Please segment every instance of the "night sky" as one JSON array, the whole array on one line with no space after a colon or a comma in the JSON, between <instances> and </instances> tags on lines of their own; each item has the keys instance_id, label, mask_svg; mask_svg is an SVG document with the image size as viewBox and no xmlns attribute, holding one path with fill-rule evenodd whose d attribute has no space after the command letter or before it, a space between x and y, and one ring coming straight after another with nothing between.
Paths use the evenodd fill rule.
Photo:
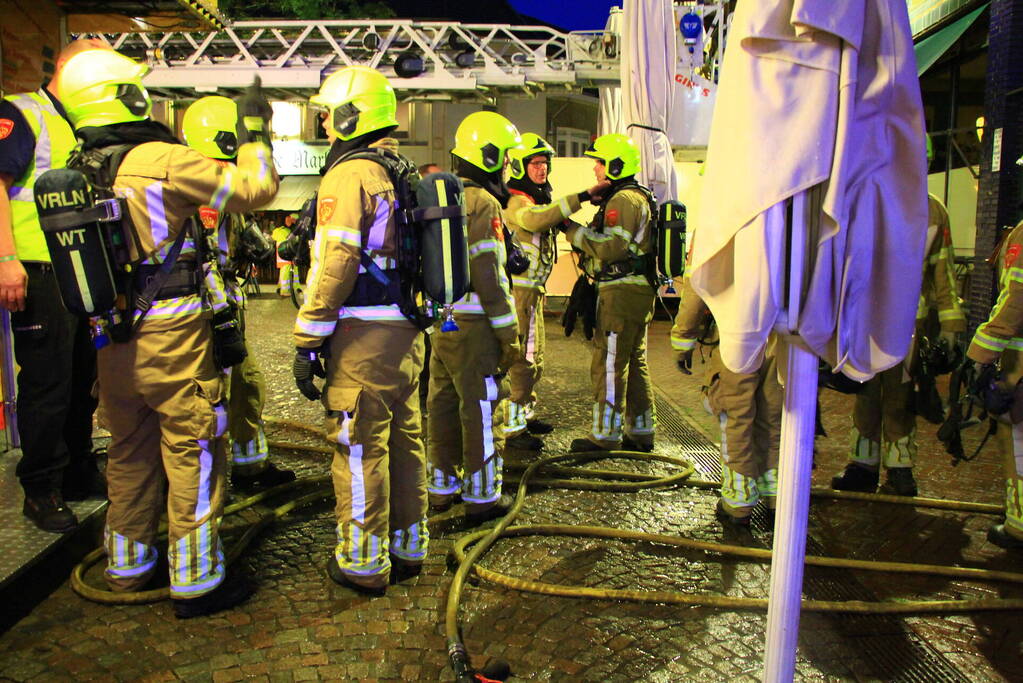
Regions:
<instances>
[{"instance_id":1,"label":"night sky","mask_svg":"<svg viewBox=\"0 0 1023 683\"><path fill-rule=\"evenodd\" d=\"M519 12L539 19L567 30L598 30L603 29L612 6L622 6L622 0L509 0L510 4Z\"/></svg>"}]
</instances>

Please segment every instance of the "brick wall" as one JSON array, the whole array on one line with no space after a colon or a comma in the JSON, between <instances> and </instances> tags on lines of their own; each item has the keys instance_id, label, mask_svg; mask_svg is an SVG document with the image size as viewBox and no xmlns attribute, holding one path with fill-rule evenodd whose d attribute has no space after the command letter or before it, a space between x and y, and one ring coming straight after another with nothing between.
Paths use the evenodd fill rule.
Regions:
<instances>
[{"instance_id":1,"label":"brick wall","mask_svg":"<svg viewBox=\"0 0 1023 683\"><path fill-rule=\"evenodd\" d=\"M1023 170L1014 164L1023 152L1023 43L1023 0L992 0L990 7L989 47L985 95L985 114L987 125L984 138L984 152L979 183L977 213L976 255L978 259L984 259L994 251L1001 226L1012 226L1020 220L1021 182ZM987 318L995 289L994 269L986 264L976 264L969 294L971 332ZM992 147L995 130L1002 128L1001 170L992 174Z\"/></svg>"}]
</instances>

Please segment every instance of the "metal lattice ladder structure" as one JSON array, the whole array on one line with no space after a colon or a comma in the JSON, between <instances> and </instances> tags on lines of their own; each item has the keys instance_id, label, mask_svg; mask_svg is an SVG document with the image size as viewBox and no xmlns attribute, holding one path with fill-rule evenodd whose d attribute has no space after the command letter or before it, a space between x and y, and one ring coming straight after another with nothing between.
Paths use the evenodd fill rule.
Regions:
<instances>
[{"instance_id":1,"label":"metal lattice ladder structure","mask_svg":"<svg viewBox=\"0 0 1023 683\"><path fill-rule=\"evenodd\" d=\"M399 20L339 20L283 21L241 21L216 32L187 32L102 34L116 49L153 67L144 84L156 95L176 99L224 89L244 88L259 73L264 86L291 97L305 97L317 89L325 76L339 68L358 63L382 71L405 99L427 98L441 92L460 99L490 98L505 93L565 92L619 82L619 62L615 37L598 32L565 33L543 26L521 26ZM393 66L401 59L421 60L422 73L413 77L398 77Z\"/></svg>"}]
</instances>

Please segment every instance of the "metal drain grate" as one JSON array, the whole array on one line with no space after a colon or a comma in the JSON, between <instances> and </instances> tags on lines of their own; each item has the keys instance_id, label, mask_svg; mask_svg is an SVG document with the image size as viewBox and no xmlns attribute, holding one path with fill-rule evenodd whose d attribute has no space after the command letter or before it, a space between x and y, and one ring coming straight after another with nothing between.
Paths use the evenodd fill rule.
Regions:
<instances>
[{"instance_id":1,"label":"metal drain grate","mask_svg":"<svg viewBox=\"0 0 1023 683\"><path fill-rule=\"evenodd\" d=\"M843 638L855 639L864 659L872 664L872 674L881 680L911 683L929 683L943 681L968 683L969 679L908 627L898 617L882 615L850 615L835 614L823 616ZM710 479L720 478L719 448L690 425L662 395L655 394L658 423L658 436L661 441L679 446L701 474ZM853 600L876 601L879 597L861 583L853 571L830 570L825 577L811 570L804 577L803 594L810 599L840 601ZM811 506L809 525L811 532L807 540L807 554L827 555L822 544L812 536L812 528L820 525ZM759 505L752 517L753 528L759 538L772 531Z\"/></svg>"}]
</instances>

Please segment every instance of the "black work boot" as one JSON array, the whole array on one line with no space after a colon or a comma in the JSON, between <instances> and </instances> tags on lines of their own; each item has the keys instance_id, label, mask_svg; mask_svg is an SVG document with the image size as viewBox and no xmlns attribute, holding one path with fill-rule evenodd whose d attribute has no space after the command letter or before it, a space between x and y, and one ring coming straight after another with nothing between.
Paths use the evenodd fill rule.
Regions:
<instances>
[{"instance_id":1,"label":"black work boot","mask_svg":"<svg viewBox=\"0 0 1023 683\"><path fill-rule=\"evenodd\" d=\"M596 451L610 451L611 449L605 448L593 441L584 437L580 438L577 438L572 441L568 451L574 453Z\"/></svg>"},{"instance_id":2,"label":"black work boot","mask_svg":"<svg viewBox=\"0 0 1023 683\"><path fill-rule=\"evenodd\" d=\"M332 581L342 586L371 597L380 597L386 595L386 586L374 587L361 585L348 578L341 569L338 564L335 555L331 553L326 566L328 575Z\"/></svg>"},{"instance_id":3,"label":"black work boot","mask_svg":"<svg viewBox=\"0 0 1023 683\"><path fill-rule=\"evenodd\" d=\"M917 496L918 492L918 488L912 473L912 469L908 467L901 467L897 468L889 468L887 471L886 482L879 488L879 493L902 496L913 497Z\"/></svg>"},{"instance_id":4,"label":"black work boot","mask_svg":"<svg viewBox=\"0 0 1023 683\"><path fill-rule=\"evenodd\" d=\"M254 475L242 475L232 472L231 479L232 488L243 492L247 491L252 492L270 488L295 481L296 477L295 473L290 470L279 468L272 462L268 462L266 467Z\"/></svg>"},{"instance_id":5,"label":"black work boot","mask_svg":"<svg viewBox=\"0 0 1023 683\"><path fill-rule=\"evenodd\" d=\"M99 469L94 456L91 454L84 457L71 460L63 475L62 492L64 499L72 501L84 500L91 497L98 497L107 498L107 485L105 476Z\"/></svg>"},{"instance_id":6,"label":"black work boot","mask_svg":"<svg viewBox=\"0 0 1023 683\"><path fill-rule=\"evenodd\" d=\"M209 615L231 608L247 600L255 591L250 582L240 576L228 575L215 589L199 597L187 599L177 598L171 598L176 618L185 619Z\"/></svg>"},{"instance_id":7,"label":"black work boot","mask_svg":"<svg viewBox=\"0 0 1023 683\"><path fill-rule=\"evenodd\" d=\"M389 584L394 585L406 580L414 578L422 573L423 565L421 562L417 563L410 562L391 554L390 557L391 565L391 569L389 577Z\"/></svg>"},{"instance_id":8,"label":"black work boot","mask_svg":"<svg viewBox=\"0 0 1023 683\"><path fill-rule=\"evenodd\" d=\"M872 493L876 491L879 480L879 473L876 469L872 469L856 463L848 463L843 473L832 478L831 487L837 490L864 492Z\"/></svg>"},{"instance_id":9,"label":"black work boot","mask_svg":"<svg viewBox=\"0 0 1023 683\"><path fill-rule=\"evenodd\" d=\"M23 508L23 514L35 523L37 527L45 531L57 533L63 533L73 530L78 524L78 520L75 514L65 503L61 492L56 490L42 492L26 493Z\"/></svg>"},{"instance_id":10,"label":"black work boot","mask_svg":"<svg viewBox=\"0 0 1023 683\"><path fill-rule=\"evenodd\" d=\"M506 447L519 450L536 451L542 450L544 444L542 440L526 431L506 439L505 443Z\"/></svg>"},{"instance_id":11,"label":"black work boot","mask_svg":"<svg viewBox=\"0 0 1023 683\"><path fill-rule=\"evenodd\" d=\"M721 521L740 528L749 528L751 523L750 514L740 516L733 514L727 509L723 500L719 499L716 506L715 515Z\"/></svg>"},{"instance_id":12,"label":"black work boot","mask_svg":"<svg viewBox=\"0 0 1023 683\"><path fill-rule=\"evenodd\" d=\"M471 526L478 525L490 520L505 516L514 503L514 499L508 495L502 495L499 499L492 503L480 505L470 504L466 505L465 520Z\"/></svg>"},{"instance_id":13,"label":"black work boot","mask_svg":"<svg viewBox=\"0 0 1023 683\"><path fill-rule=\"evenodd\" d=\"M653 443L647 444L642 444L633 440L629 435L623 435L621 446L622 450L647 453L652 452L654 447Z\"/></svg>"},{"instance_id":14,"label":"black work boot","mask_svg":"<svg viewBox=\"0 0 1023 683\"><path fill-rule=\"evenodd\" d=\"M1012 535L1008 532L1004 523L992 525L989 529L987 535L987 540L992 543L1008 550L1023 550L1023 539L1017 537Z\"/></svg>"},{"instance_id":15,"label":"black work boot","mask_svg":"<svg viewBox=\"0 0 1023 683\"><path fill-rule=\"evenodd\" d=\"M529 419L526 424L528 431L532 434L547 434L554 431L555 427L549 423L535 418L533 419Z\"/></svg>"},{"instance_id":16,"label":"black work boot","mask_svg":"<svg viewBox=\"0 0 1023 683\"><path fill-rule=\"evenodd\" d=\"M428 505L429 511L438 513L448 511L454 505L462 502L461 495L458 493L447 495L428 493Z\"/></svg>"}]
</instances>

